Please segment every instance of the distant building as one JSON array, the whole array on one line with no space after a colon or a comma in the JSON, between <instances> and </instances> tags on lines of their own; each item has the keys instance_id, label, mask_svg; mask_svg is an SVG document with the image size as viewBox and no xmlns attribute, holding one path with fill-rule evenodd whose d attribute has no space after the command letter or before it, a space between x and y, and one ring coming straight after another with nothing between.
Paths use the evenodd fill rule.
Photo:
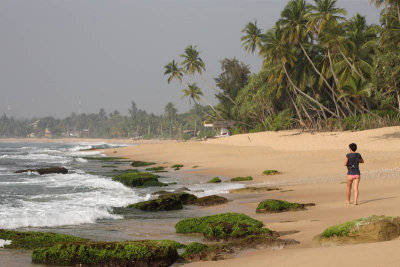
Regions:
<instances>
[{"instance_id":1,"label":"distant building","mask_svg":"<svg viewBox=\"0 0 400 267\"><path fill-rule=\"evenodd\" d=\"M45 130L44 136L47 138L51 138L52 136L52 135L51 131L47 128Z\"/></svg>"},{"instance_id":2,"label":"distant building","mask_svg":"<svg viewBox=\"0 0 400 267\"><path fill-rule=\"evenodd\" d=\"M218 120L220 121L215 121L212 123L204 123L204 127L207 127L215 129L217 133L216 137L222 137L229 136L231 135L229 129L235 125L235 123L234 121L226 120Z\"/></svg>"}]
</instances>

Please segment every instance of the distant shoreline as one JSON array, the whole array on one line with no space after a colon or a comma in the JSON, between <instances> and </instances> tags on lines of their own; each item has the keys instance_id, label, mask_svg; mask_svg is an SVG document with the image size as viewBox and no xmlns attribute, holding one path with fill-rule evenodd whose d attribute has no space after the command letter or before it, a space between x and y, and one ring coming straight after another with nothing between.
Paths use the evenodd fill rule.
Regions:
<instances>
[{"instance_id":1,"label":"distant shoreline","mask_svg":"<svg viewBox=\"0 0 400 267\"><path fill-rule=\"evenodd\" d=\"M178 142L174 140L163 140L159 139L143 140L123 139L115 138L117 139L109 138L111 139L105 138L0 138L0 143L11 142L23 142L42 143L40 142L47 143L78 143L82 142L95 143L108 143L127 144L150 143L148 144L161 143L165 143Z\"/></svg>"}]
</instances>

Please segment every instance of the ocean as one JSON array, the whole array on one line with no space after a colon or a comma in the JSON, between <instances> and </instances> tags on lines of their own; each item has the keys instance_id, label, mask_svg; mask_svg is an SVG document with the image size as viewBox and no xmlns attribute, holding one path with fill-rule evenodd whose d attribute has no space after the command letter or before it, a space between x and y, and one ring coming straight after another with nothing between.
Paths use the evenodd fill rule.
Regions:
<instances>
[{"instance_id":1,"label":"ocean","mask_svg":"<svg viewBox=\"0 0 400 267\"><path fill-rule=\"evenodd\" d=\"M173 191L183 186L187 187L197 196L228 193L230 189L242 188L242 184L232 183L210 184L205 183L212 177L183 171L173 171L161 174L160 181L178 183L164 188L157 187L143 188L129 188L118 182L112 181L114 169L123 169L130 168L129 162L113 162L90 160L83 158L89 156L102 157L99 151L89 149L96 148L108 148L124 146L119 144L91 143L26 143L10 142L0 144L0 229L13 229L58 232L75 235L95 240L114 241L165 237L174 238L173 224L183 218L197 216L208 213L197 207L186 207L181 211L161 212L146 212L123 208L130 204L156 197L153 193L160 190ZM35 172L21 173L14 172L23 169L34 169L54 166L62 166L69 170L69 174L54 174L40 175Z\"/></svg>"}]
</instances>

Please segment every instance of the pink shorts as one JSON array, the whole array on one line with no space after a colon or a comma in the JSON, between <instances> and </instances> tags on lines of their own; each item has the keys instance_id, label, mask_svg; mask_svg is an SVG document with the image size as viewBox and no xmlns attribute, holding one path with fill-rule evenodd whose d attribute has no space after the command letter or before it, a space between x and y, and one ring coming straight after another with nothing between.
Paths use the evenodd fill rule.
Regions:
<instances>
[{"instance_id":1,"label":"pink shorts","mask_svg":"<svg viewBox=\"0 0 400 267\"><path fill-rule=\"evenodd\" d=\"M360 175L349 175L352 180L356 179L360 179Z\"/></svg>"}]
</instances>

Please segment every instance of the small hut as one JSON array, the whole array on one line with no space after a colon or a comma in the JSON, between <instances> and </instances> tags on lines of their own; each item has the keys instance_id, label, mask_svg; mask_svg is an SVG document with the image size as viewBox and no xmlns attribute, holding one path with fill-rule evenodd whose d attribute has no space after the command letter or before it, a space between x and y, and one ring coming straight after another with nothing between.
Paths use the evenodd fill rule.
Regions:
<instances>
[{"instance_id":1,"label":"small hut","mask_svg":"<svg viewBox=\"0 0 400 267\"><path fill-rule=\"evenodd\" d=\"M211 127L216 130L217 134L216 137L219 137L230 136L230 133L229 128L233 127L235 124L235 122L230 120L218 120L208 124L204 123L204 127Z\"/></svg>"}]
</instances>

